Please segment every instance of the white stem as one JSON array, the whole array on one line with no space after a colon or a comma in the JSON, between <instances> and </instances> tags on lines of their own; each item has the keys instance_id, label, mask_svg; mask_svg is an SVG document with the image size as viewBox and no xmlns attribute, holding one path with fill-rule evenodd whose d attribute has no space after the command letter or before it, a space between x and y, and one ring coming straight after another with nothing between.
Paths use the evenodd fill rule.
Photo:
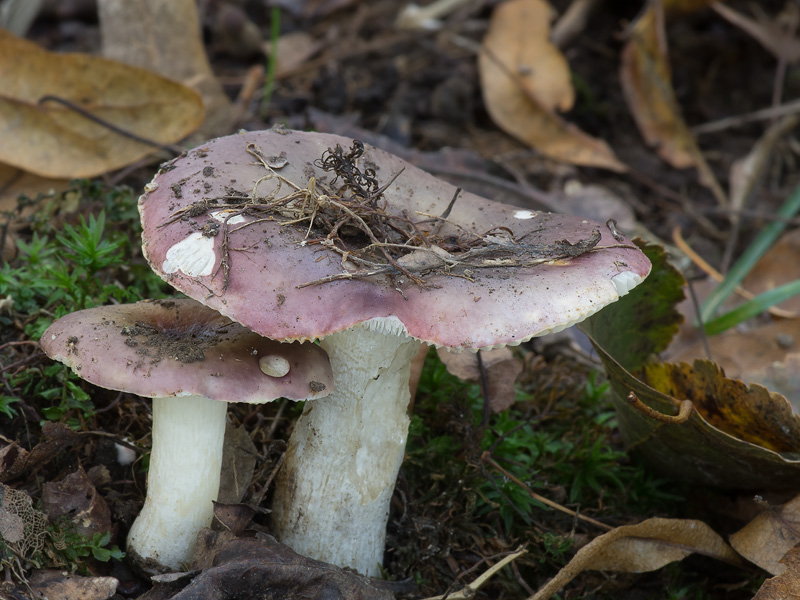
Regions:
<instances>
[{"instance_id":1,"label":"white stem","mask_svg":"<svg viewBox=\"0 0 800 600\"><path fill-rule=\"evenodd\" d=\"M334 376L334 391L328 397L306 402L305 409L292 434L284 463L278 478L273 506L273 527L276 537L301 554L373 576L378 575L383 556L391 496L404 453L409 421L408 415L410 362L421 343L407 337L373 330L366 326L358 326L329 336L320 343L329 355Z\"/></svg>"},{"instance_id":2,"label":"white stem","mask_svg":"<svg viewBox=\"0 0 800 600\"><path fill-rule=\"evenodd\" d=\"M144 507L132 526L128 536L127 548L141 568L148 570L179 570L190 561L194 552L197 534L202 528L210 525L213 518L213 502L218 495L227 404L199 396L153 398L153 428L147 493Z\"/></svg>"}]
</instances>

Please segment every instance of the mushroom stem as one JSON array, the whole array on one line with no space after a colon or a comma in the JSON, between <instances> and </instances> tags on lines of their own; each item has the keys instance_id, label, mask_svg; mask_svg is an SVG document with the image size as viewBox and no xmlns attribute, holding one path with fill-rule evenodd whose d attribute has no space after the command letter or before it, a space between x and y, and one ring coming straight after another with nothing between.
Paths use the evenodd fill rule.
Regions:
<instances>
[{"instance_id":1,"label":"mushroom stem","mask_svg":"<svg viewBox=\"0 0 800 600\"><path fill-rule=\"evenodd\" d=\"M352 568L363 574L377 576L382 563L391 496L404 453L408 429L409 377L411 361L421 343L391 330L400 322L395 319L375 319L327 337L320 342L330 358L334 376L334 391L322 401L308 401L290 439L284 464L278 478L273 506L273 527L276 537L301 554L340 566Z\"/></svg>"},{"instance_id":2,"label":"mushroom stem","mask_svg":"<svg viewBox=\"0 0 800 600\"><path fill-rule=\"evenodd\" d=\"M146 571L180 570L193 556L197 534L202 528L210 526L213 516L213 502L218 495L227 403L193 395L178 397L154 398L152 440L146 499L143 509L131 527L127 541L127 549L135 564Z\"/></svg>"}]
</instances>

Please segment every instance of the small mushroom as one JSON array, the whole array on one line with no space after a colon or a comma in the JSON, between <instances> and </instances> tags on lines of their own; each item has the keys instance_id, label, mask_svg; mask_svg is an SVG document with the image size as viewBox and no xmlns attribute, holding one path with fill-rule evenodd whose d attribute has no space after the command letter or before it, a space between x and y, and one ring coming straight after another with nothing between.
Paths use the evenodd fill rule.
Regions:
<instances>
[{"instance_id":1,"label":"small mushroom","mask_svg":"<svg viewBox=\"0 0 800 600\"><path fill-rule=\"evenodd\" d=\"M606 226L576 217L522 210L465 193L387 153L335 135L274 130L250 132L213 140L173 162L153 180L159 188L140 197L145 255L154 271L176 288L263 335L278 340L318 340L330 356L336 390L327 398L307 402L290 440L273 501L273 528L278 538L302 554L375 576L380 570L391 496L407 439L410 362L421 343L468 351L516 344L572 326L626 293L648 275L651 263L626 237L616 238ZM241 220L197 248L208 268L200 273L191 254L177 262L169 252L194 236L223 209ZM215 168L214 188L203 189L200 174L207 165ZM287 163L273 169L264 158L284 152ZM185 191L178 200L165 191L178 182ZM367 231L355 217L374 220L374 231ZM204 189L201 197L188 192Z\"/></svg>"},{"instance_id":2,"label":"small mushroom","mask_svg":"<svg viewBox=\"0 0 800 600\"><path fill-rule=\"evenodd\" d=\"M256 334L194 300L178 299L101 307L74 312L55 321L43 334L40 344L48 356L69 366L77 375L97 386L153 398L153 429L147 492L144 507L132 526L127 541L128 552L139 567L148 572L179 569L191 559L199 530L210 525L219 484L227 402L265 403L280 397L295 399L315 398L327 394L332 386L332 373L325 353L313 344L282 344ZM274 365L269 371L262 368L263 364Z\"/></svg>"}]
</instances>

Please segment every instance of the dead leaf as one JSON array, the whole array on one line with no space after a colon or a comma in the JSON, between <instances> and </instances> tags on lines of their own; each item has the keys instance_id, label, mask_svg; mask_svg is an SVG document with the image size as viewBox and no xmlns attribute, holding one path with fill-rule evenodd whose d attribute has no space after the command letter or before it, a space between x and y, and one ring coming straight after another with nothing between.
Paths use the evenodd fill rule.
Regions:
<instances>
[{"instance_id":1,"label":"dead leaf","mask_svg":"<svg viewBox=\"0 0 800 600\"><path fill-rule=\"evenodd\" d=\"M181 139L200 124L203 112L200 99L194 91L157 75L112 61L83 54L58 54L49 52L32 43L0 30L0 161L44 177L59 178L92 177L128 164L152 152L152 146L122 136L57 102L38 103L44 96L53 95L70 101L105 121L158 143L167 144Z\"/></svg>"},{"instance_id":2,"label":"dead leaf","mask_svg":"<svg viewBox=\"0 0 800 600\"><path fill-rule=\"evenodd\" d=\"M251 506L246 504L227 504L218 502L214 502L214 515L216 522L226 530L238 535L245 531L249 526L253 517L258 511Z\"/></svg>"},{"instance_id":3,"label":"dead leaf","mask_svg":"<svg viewBox=\"0 0 800 600\"><path fill-rule=\"evenodd\" d=\"M796 412L800 413L800 371L795 370L800 366L800 318L785 318L761 324L754 322L744 329L730 329L707 340L712 358L730 378L742 380L747 383L758 383L786 397ZM743 289L750 294L758 294L800 278L800 230L792 230L782 235L756 264L742 283ZM699 357L706 357L705 350L697 336L692 337L693 328L686 328L682 339L674 340L670 350L669 359L674 362L690 362ZM784 316L800 315L800 297L793 297L781 303L778 307ZM695 286L695 293L702 295L705 286ZM693 309L688 307L689 312L693 314Z\"/></svg>"},{"instance_id":4,"label":"dead leaf","mask_svg":"<svg viewBox=\"0 0 800 600\"><path fill-rule=\"evenodd\" d=\"M179 582L160 580L145 597L149 599L200 600L211 598L219 600L232 600L244 598L302 598L306 600L390 600L394 597L390 592L379 588L368 578L335 566L301 556L269 535L256 533L254 538L238 538L230 532L217 532L206 529L199 534L193 576L179 579L184 587L172 595L161 593L160 587L168 588L167 594L172 594Z\"/></svg>"},{"instance_id":5,"label":"dead leaf","mask_svg":"<svg viewBox=\"0 0 800 600\"><path fill-rule=\"evenodd\" d=\"M270 4L273 6L279 7L295 17L301 18L305 20L319 20L332 13L347 8L358 0L272 0Z\"/></svg>"},{"instance_id":6,"label":"dead leaf","mask_svg":"<svg viewBox=\"0 0 800 600\"><path fill-rule=\"evenodd\" d=\"M30 587L34 592L33 597L38 598L81 600L105 600L112 597L116 592L119 581L112 577L87 577L66 574L65 572L54 570L38 570L33 572L29 581ZM29 597L26 593L24 597Z\"/></svg>"},{"instance_id":7,"label":"dead leaf","mask_svg":"<svg viewBox=\"0 0 800 600\"><path fill-rule=\"evenodd\" d=\"M2 461L5 469L0 470L0 482L7 482L25 474L38 471L42 468L59 453L68 448L77 441L79 434L70 429L66 424L47 421L42 425L42 439L28 452L21 448L7 447L3 450Z\"/></svg>"},{"instance_id":8,"label":"dead leaf","mask_svg":"<svg viewBox=\"0 0 800 600\"><path fill-rule=\"evenodd\" d=\"M223 450L222 466L218 498L218 502L225 504L235 504L241 501L250 485L258 456L258 452L249 435L243 426L236 428L229 424L226 427Z\"/></svg>"},{"instance_id":9,"label":"dead leaf","mask_svg":"<svg viewBox=\"0 0 800 600\"><path fill-rule=\"evenodd\" d=\"M619 172L627 170L603 141L591 137L559 117L553 110L569 110L574 100L568 66L562 54L549 40L550 6L543 0L512 0L496 6L478 59L482 91L487 109L494 122L503 130L549 157L574 164L607 168Z\"/></svg>"},{"instance_id":10,"label":"dead leaf","mask_svg":"<svg viewBox=\"0 0 800 600\"><path fill-rule=\"evenodd\" d=\"M0 531L6 544L10 547L14 554L20 557L30 558L44 547L48 523L47 517L44 513L33 508L32 499L25 491L16 489L0 484Z\"/></svg>"},{"instance_id":11,"label":"dead leaf","mask_svg":"<svg viewBox=\"0 0 800 600\"><path fill-rule=\"evenodd\" d=\"M629 39L622 51L620 77L625 98L639 130L648 145L654 146L659 156L675 168L695 167L698 171L701 183L710 188L721 205L727 205L726 196L716 179L697 145L693 135L684 121L672 87L663 12L658 2L650 5L633 24L629 33Z\"/></svg>"},{"instance_id":12,"label":"dead leaf","mask_svg":"<svg viewBox=\"0 0 800 600\"><path fill-rule=\"evenodd\" d=\"M742 209L758 184L762 179L766 170L770 165L770 159L774 147L781 138L797 126L800 122L800 116L793 115L785 117L772 125L756 143L750 153L734 162L730 170L730 208L736 212ZM738 220L738 215L734 213L734 217Z\"/></svg>"},{"instance_id":13,"label":"dead leaf","mask_svg":"<svg viewBox=\"0 0 800 600\"><path fill-rule=\"evenodd\" d=\"M228 98L213 73L205 51L195 0L139 0L135 2L121 2L117 0L100 0L98 4L101 31L103 55L107 58L153 72L192 88L202 96L202 103L205 109L205 119L196 136L202 140L230 133L233 116Z\"/></svg>"},{"instance_id":14,"label":"dead leaf","mask_svg":"<svg viewBox=\"0 0 800 600\"><path fill-rule=\"evenodd\" d=\"M737 554L705 523L695 520L652 518L636 525L622 526L598 537L579 550L570 562L550 581L528 600L546 600L561 589L580 573L586 570L599 570L638 573L656 570L672 562L681 560L694 552L736 565L742 564Z\"/></svg>"},{"instance_id":15,"label":"dead leaf","mask_svg":"<svg viewBox=\"0 0 800 600\"><path fill-rule=\"evenodd\" d=\"M68 188L71 180L66 178L55 179L41 177L14 167L0 163L0 213L7 213L16 211L18 204L18 198L23 194L29 198L33 199L39 194L54 194Z\"/></svg>"},{"instance_id":16,"label":"dead leaf","mask_svg":"<svg viewBox=\"0 0 800 600\"><path fill-rule=\"evenodd\" d=\"M654 383L663 383L666 393L636 376L648 362L666 348L678 327L680 316L675 308L682 298L683 278L668 264L664 253L646 245L643 249L653 264L651 274L643 283L623 298L582 323L579 328L590 336L608 375L621 432L629 448L671 478L732 489L793 489L800 483L798 418L785 399L759 386L748 388L741 382L727 379L714 363L700 362L697 372L673 365L647 367L656 375ZM663 423L635 408L627 398L632 391L649 408L667 415L675 415L684 392L694 393L692 399L705 406L705 412L693 411L687 421L679 425ZM728 417L728 423L718 422L712 412L719 410ZM718 423L725 431L708 422L707 418ZM762 440L768 448L752 442ZM754 406L747 405L750 398L756 402Z\"/></svg>"},{"instance_id":17,"label":"dead leaf","mask_svg":"<svg viewBox=\"0 0 800 600\"><path fill-rule=\"evenodd\" d=\"M481 351L481 355L488 389L489 403L492 412L497 413L507 409L515 402L515 390L514 383L523 370L522 361L515 357L509 348L505 347L486 351ZM468 352L448 352L445 348L441 348L436 350L440 359L445 365L449 373L465 381L480 382L481 376L476 354Z\"/></svg>"},{"instance_id":18,"label":"dead leaf","mask_svg":"<svg viewBox=\"0 0 800 600\"><path fill-rule=\"evenodd\" d=\"M302 65L316 54L322 48L322 44L305 31L298 31L281 35L277 41L277 54L276 77L284 76ZM271 42L264 42L264 51L268 56L271 51Z\"/></svg>"},{"instance_id":19,"label":"dead leaf","mask_svg":"<svg viewBox=\"0 0 800 600\"><path fill-rule=\"evenodd\" d=\"M752 7L758 10L758 20L754 20L719 2L713 6L714 10L728 22L744 31L755 39L766 49L778 59L782 59L791 64L800 61L800 39L796 35L797 17L796 12L798 8L790 3L786 4L787 10L794 10L796 15L786 14L781 17L770 19L756 4ZM785 21L789 19L794 22L790 22L788 27L780 21Z\"/></svg>"},{"instance_id":20,"label":"dead leaf","mask_svg":"<svg viewBox=\"0 0 800 600\"><path fill-rule=\"evenodd\" d=\"M768 507L763 500L759 501L765 509L744 527L730 536L730 545L742 556L773 575L780 575L787 571L787 565L780 560L795 546L800 542L800 495L785 504L775 507Z\"/></svg>"},{"instance_id":21,"label":"dead leaf","mask_svg":"<svg viewBox=\"0 0 800 600\"><path fill-rule=\"evenodd\" d=\"M800 547L795 546L780 561L786 568L785 572L780 575L766 580L753 598L753 600L796 600L800 599Z\"/></svg>"},{"instance_id":22,"label":"dead leaf","mask_svg":"<svg viewBox=\"0 0 800 600\"><path fill-rule=\"evenodd\" d=\"M251 20L244 8L238 4L229 2L222 2L209 5L211 12L210 18L215 50L243 60L262 57L264 43L259 26Z\"/></svg>"},{"instance_id":23,"label":"dead leaf","mask_svg":"<svg viewBox=\"0 0 800 600\"><path fill-rule=\"evenodd\" d=\"M800 452L800 416L796 415L786 399L757 384L749 386L740 381L727 378L719 367L711 361L697 359L692 365L684 363L676 364L655 362L645 365L642 380L656 390L679 400L689 399L694 403L695 409L707 423L736 438L776 452Z\"/></svg>"},{"instance_id":24,"label":"dead leaf","mask_svg":"<svg viewBox=\"0 0 800 600\"><path fill-rule=\"evenodd\" d=\"M58 482L47 482L43 484L42 493L42 499L44 511L51 520L67 516L72 522L77 533L90 539L95 533L105 533L111 531L111 512L103 497L99 494L83 469L79 469Z\"/></svg>"},{"instance_id":25,"label":"dead leaf","mask_svg":"<svg viewBox=\"0 0 800 600\"><path fill-rule=\"evenodd\" d=\"M742 286L750 292L755 294L759 294L775 288L800 278L800 229L792 229L783 234L756 263L743 281ZM800 297L796 296L781 303L779 308L800 314Z\"/></svg>"}]
</instances>

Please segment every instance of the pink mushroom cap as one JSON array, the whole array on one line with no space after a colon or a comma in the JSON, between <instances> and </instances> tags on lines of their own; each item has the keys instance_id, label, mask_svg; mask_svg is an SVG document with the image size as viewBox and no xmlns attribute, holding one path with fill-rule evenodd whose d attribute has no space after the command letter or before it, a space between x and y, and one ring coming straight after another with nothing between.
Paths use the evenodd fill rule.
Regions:
<instances>
[{"instance_id":1,"label":"pink mushroom cap","mask_svg":"<svg viewBox=\"0 0 800 600\"><path fill-rule=\"evenodd\" d=\"M190 298L139 302L135 304L104 306L75 312L58 319L44 332L40 344L48 356L67 365L83 379L104 388L129 392L146 397L164 397L197 395L224 402L267 402L277 398L302 399L326 396L332 388L332 373L326 353L314 344L282 343L262 337Z\"/></svg>"},{"instance_id":2,"label":"pink mushroom cap","mask_svg":"<svg viewBox=\"0 0 800 600\"><path fill-rule=\"evenodd\" d=\"M147 187L140 201L145 255L154 271L176 288L266 337L283 340L314 340L372 318L396 317L410 336L437 346L474 349L516 344L575 324L617 299L645 278L651 268L646 256L627 239L605 225L572 216L523 210L462 192L437 234L454 237L469 232L480 235L488 232L546 251L566 241L575 244L599 235L599 240L592 250L573 257L543 261L531 266L512 266L508 258L498 257L491 268L454 269L450 275L439 269L424 273L425 288L403 277L380 275L302 286L344 272L342 256L321 245L305 243L307 222L291 225L247 213L228 218L228 276L223 268L223 234L213 234L229 214L213 206L223 197L264 197L275 189L277 181L246 149L252 143L269 159L274 172L304 189L312 177L334 189L341 185L319 166L320 156L337 145L349 150L352 140L329 134L267 130L243 133L213 140L168 163ZM457 188L388 153L368 146L359 164L372 169L382 186L397 175L378 203L388 212L431 224L430 215L443 215ZM209 209L204 212L190 209L202 200ZM292 191L284 184L278 195Z\"/></svg>"}]
</instances>

